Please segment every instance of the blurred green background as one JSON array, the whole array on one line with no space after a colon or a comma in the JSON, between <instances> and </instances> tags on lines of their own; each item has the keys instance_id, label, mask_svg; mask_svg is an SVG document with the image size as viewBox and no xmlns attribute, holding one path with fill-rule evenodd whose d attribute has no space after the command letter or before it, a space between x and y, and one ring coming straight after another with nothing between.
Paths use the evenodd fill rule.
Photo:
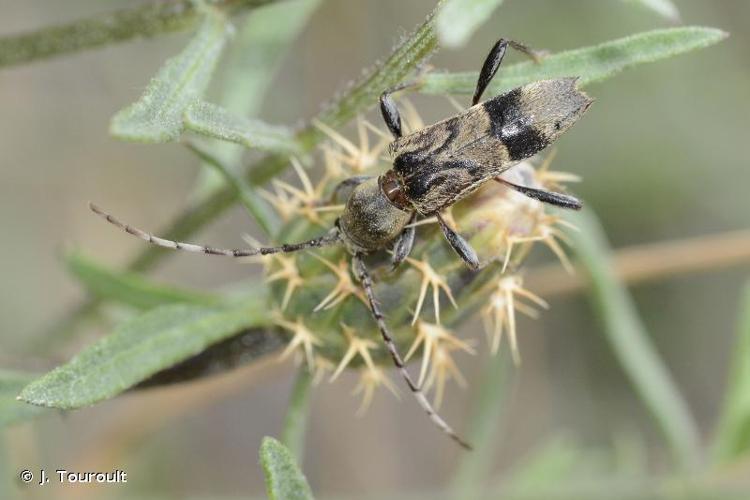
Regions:
<instances>
[{"instance_id":1,"label":"blurred green background","mask_svg":"<svg viewBox=\"0 0 750 500\"><path fill-rule=\"evenodd\" d=\"M136 98L163 61L180 50L190 35L186 33L121 44L24 66L0 69L0 225L2 229L0 307L0 367L42 372L60 363L97 334L78 339L76 344L49 354L28 355L36 336L84 296L59 262L63 248L71 244L110 264L123 263L143 245L104 226L87 209L88 200L98 201L124 217L156 229L179 212L191 195L199 168L197 160L180 145L153 146L119 143L107 135L110 116ZM554 168L580 174L585 180L573 189L598 215L614 247L746 229L750 218L750 167L746 150L750 123L750 3L745 0L685 0L677 2L685 24L713 26L732 34L718 46L629 71L586 90L598 100L585 119L560 141ZM293 377L293 366L269 361L203 383L124 397L60 417L52 416L5 431L7 474L24 469L127 470L128 485L77 489L23 489L27 498L106 498L147 495L169 498L261 494L264 487L256 456L261 437L279 433ZM669 453L609 349L584 295L548 296L552 308L537 321L522 319L519 326L523 365L510 370L502 439L491 467L499 479L522 457L562 435L586 449L618 448L622 462L654 474L668 471ZM441 490L463 451L427 427L423 413L408 399L401 403L383 390L363 419L354 417L359 400L350 396L356 375L346 373L336 384L320 384L314 392L304 467L314 491L321 496L384 498L394 493ZM737 326L741 292L750 270L747 265L648 282L631 288L644 322L707 437L717 423ZM428 0L326 0L303 32L268 95L261 117L272 123L294 124L315 114L327 99L384 54L434 6ZM500 35L553 51L585 46L665 25L659 17L625 2L613 0L508 0L460 51L441 50L430 63L454 71L477 70L490 46ZM140 2L0 0L0 34L14 33ZM242 279L258 279L258 267L177 254L153 274L163 281L207 288ZM451 386L442 410L448 420L465 430L473 380L487 355L460 360L470 383L467 392ZM198 240L231 246L240 243L240 234L256 231L240 208L203 231ZM444 98L413 99L428 122L453 112ZM750 482L750 462L732 473ZM536 249L534 262L552 260L546 252ZM464 328L482 329L478 320Z\"/></svg>"}]
</instances>

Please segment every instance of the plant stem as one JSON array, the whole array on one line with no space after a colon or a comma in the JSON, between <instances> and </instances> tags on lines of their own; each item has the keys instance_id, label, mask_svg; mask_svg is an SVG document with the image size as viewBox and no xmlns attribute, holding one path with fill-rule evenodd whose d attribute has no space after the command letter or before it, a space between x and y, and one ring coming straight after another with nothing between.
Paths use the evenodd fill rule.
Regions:
<instances>
[{"instance_id":1,"label":"plant stem","mask_svg":"<svg viewBox=\"0 0 750 500\"><path fill-rule=\"evenodd\" d=\"M700 271L720 269L750 263L750 231L746 230L734 231L679 240L651 243L622 248L614 251L611 265L619 281L628 284L635 284ZM587 288L589 282L580 274L569 274L556 263L530 269L525 282L528 287L535 292L544 295L559 295L579 292Z\"/></svg>"},{"instance_id":2,"label":"plant stem","mask_svg":"<svg viewBox=\"0 0 750 500\"><path fill-rule=\"evenodd\" d=\"M7 36L0 39L0 68L52 57L73 52L128 40L138 37L150 37L165 33L183 30L195 25L201 14L199 3L193 0L172 0L170 1L156 1L130 9L124 9L97 16L76 20L68 24L46 27L36 31ZM202 0L206 5L215 7L231 13L242 8L254 8L276 0Z\"/></svg>"},{"instance_id":3,"label":"plant stem","mask_svg":"<svg viewBox=\"0 0 750 500\"><path fill-rule=\"evenodd\" d=\"M307 367L303 365L299 369L297 375L291 394L281 436L281 440L293 454L297 462L301 464L304 452L305 435L312 382L312 377Z\"/></svg>"},{"instance_id":4,"label":"plant stem","mask_svg":"<svg viewBox=\"0 0 750 500\"><path fill-rule=\"evenodd\" d=\"M686 469L693 469L700 461L700 442L697 427L687 405L648 335L631 298L612 270L609 245L598 221L590 211L583 212L567 216L581 231L571 235L576 256L587 274L590 282L590 299L604 326L604 333L615 355L638 395L660 428L672 450L675 459Z\"/></svg>"},{"instance_id":5,"label":"plant stem","mask_svg":"<svg viewBox=\"0 0 750 500\"><path fill-rule=\"evenodd\" d=\"M455 498L474 498L482 495L483 481L487 479L492 467L492 459L497 446L503 419L504 408L503 403L507 398L507 371L508 359L506 350L490 358L483 368L482 373L478 381L479 393L473 402L472 417L468 427L470 431L469 440L475 447L472 453L464 454L455 473L452 483Z\"/></svg>"},{"instance_id":6,"label":"plant stem","mask_svg":"<svg viewBox=\"0 0 750 500\"><path fill-rule=\"evenodd\" d=\"M741 295L737 334L723 404L721 415L715 434L712 453L714 461L720 464L729 464L741 457L746 457L750 448L750 280Z\"/></svg>"},{"instance_id":7,"label":"plant stem","mask_svg":"<svg viewBox=\"0 0 750 500\"><path fill-rule=\"evenodd\" d=\"M273 234L273 227L275 226L274 215L272 211L252 187L245 180L238 177L217 158L194 144L186 142L186 146L202 160L204 164L208 165L221 175L227 185L232 188L249 214L258 224L266 236Z\"/></svg>"}]
</instances>

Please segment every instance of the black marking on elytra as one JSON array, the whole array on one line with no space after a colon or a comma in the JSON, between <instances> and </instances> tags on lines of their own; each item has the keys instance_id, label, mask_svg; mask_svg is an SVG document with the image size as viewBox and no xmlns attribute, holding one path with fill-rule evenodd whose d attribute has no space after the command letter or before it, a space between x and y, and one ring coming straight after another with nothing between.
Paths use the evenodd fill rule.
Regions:
<instances>
[{"instance_id":1,"label":"black marking on elytra","mask_svg":"<svg viewBox=\"0 0 750 500\"><path fill-rule=\"evenodd\" d=\"M449 149L454 143L459 134L460 130L460 126L459 122L457 118L452 119L447 121L445 125L449 133L449 134L445 141L441 145L434 149L430 150L430 154L435 156L439 155Z\"/></svg>"},{"instance_id":2,"label":"black marking on elytra","mask_svg":"<svg viewBox=\"0 0 750 500\"><path fill-rule=\"evenodd\" d=\"M535 128L522 108L521 98L523 94L520 87L505 94L486 101L483 106L490 118L490 134L500 140L507 148L511 161L519 161L531 157L549 145L547 138Z\"/></svg>"}]
</instances>

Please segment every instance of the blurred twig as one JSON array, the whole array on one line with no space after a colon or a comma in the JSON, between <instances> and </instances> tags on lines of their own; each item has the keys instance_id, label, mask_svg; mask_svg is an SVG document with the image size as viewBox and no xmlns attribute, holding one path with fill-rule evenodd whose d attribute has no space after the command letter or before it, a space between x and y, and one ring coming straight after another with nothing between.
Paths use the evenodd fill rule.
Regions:
<instances>
[{"instance_id":1,"label":"blurred twig","mask_svg":"<svg viewBox=\"0 0 750 500\"><path fill-rule=\"evenodd\" d=\"M154 1L135 8L119 10L101 15L76 20L68 24L46 27L39 30L0 38L0 68L46 58L132 39L138 37L150 37L165 33L183 30L194 26L200 15L199 2L192 0L171 0L169 1ZM276 0L203 0L206 5L215 7L231 12L241 8L254 8Z\"/></svg>"},{"instance_id":2,"label":"blurred twig","mask_svg":"<svg viewBox=\"0 0 750 500\"><path fill-rule=\"evenodd\" d=\"M695 272L720 269L750 263L750 230L740 230L679 240L638 245L619 249L613 253L612 265L617 277L625 284L635 284ZM560 295L580 292L590 285L583 274L569 274L556 263L537 267L529 271L525 282L530 289L543 295Z\"/></svg>"}]
</instances>

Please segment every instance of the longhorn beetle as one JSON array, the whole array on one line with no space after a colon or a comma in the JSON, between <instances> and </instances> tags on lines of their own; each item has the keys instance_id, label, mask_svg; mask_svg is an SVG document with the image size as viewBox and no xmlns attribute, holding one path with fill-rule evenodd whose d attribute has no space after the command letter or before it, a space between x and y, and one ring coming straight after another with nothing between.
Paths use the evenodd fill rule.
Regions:
<instances>
[{"instance_id":1,"label":"longhorn beetle","mask_svg":"<svg viewBox=\"0 0 750 500\"><path fill-rule=\"evenodd\" d=\"M488 180L495 180L529 197L564 208L581 209L581 203L572 196L514 184L498 176L520 161L534 155L552 143L581 117L593 101L576 88L577 77L532 82L480 103L481 96L499 68L508 46L534 57L534 53L523 44L501 38L491 49L480 71L471 107L457 115L407 135L403 135L400 114L390 94L411 86L401 85L384 91L379 99L382 116L394 139L389 147L394 167L378 177L353 177L342 182L336 189L343 187L352 189L343 212L326 234L308 241L274 247L223 249L162 239L121 222L92 204L90 208L111 223L129 233L158 246L206 254L239 257L289 252L342 244L352 256L352 268L363 288L372 314L393 361L421 406L435 424L463 447L471 448L435 411L406 369L387 326L375 295L371 276L363 259L364 255L391 248L394 268L407 257L414 243L416 217L435 217L448 243L471 270L478 270L479 261L474 249L440 216L442 211L472 193Z\"/></svg>"}]
</instances>

